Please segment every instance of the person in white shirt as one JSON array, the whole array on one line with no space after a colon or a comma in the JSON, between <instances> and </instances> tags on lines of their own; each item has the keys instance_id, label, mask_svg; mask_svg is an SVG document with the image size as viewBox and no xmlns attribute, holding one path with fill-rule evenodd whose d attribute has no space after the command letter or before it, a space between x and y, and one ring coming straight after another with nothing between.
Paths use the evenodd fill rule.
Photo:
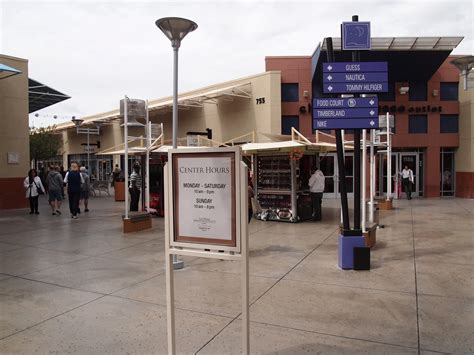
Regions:
<instances>
[{"instance_id":1,"label":"person in white shirt","mask_svg":"<svg viewBox=\"0 0 474 355\"><path fill-rule=\"evenodd\" d=\"M322 199L325 186L325 176L319 168L316 168L309 180L308 185L309 185L312 203L313 209L313 220L318 221L322 220L322 209L321 207L322 203Z\"/></svg>"},{"instance_id":2,"label":"person in white shirt","mask_svg":"<svg viewBox=\"0 0 474 355\"><path fill-rule=\"evenodd\" d=\"M414 183L414 179L413 172L406 164L405 166L401 173L403 188L407 196L407 200L411 200L412 184Z\"/></svg>"}]
</instances>

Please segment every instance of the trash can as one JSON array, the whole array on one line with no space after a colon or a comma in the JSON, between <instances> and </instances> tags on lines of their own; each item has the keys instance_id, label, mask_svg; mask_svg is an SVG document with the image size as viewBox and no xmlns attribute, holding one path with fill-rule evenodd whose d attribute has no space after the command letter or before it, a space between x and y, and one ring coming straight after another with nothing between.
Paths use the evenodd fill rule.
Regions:
<instances>
[{"instance_id":1,"label":"trash can","mask_svg":"<svg viewBox=\"0 0 474 355\"><path fill-rule=\"evenodd\" d=\"M373 201L374 205L374 223L378 225L379 223L379 208L378 203L377 201ZM367 222L369 222L370 210L371 205L371 201L368 201L367 204L367 212L366 214L367 218Z\"/></svg>"},{"instance_id":2,"label":"trash can","mask_svg":"<svg viewBox=\"0 0 474 355\"><path fill-rule=\"evenodd\" d=\"M115 200L116 201L125 201L125 179L123 178L116 178L114 182Z\"/></svg>"}]
</instances>

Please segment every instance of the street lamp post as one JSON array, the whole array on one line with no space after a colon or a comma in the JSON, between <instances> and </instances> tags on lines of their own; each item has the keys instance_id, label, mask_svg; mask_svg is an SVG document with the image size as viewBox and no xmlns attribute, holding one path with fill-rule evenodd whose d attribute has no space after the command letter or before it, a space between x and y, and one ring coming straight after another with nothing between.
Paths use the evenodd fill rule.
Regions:
<instances>
[{"instance_id":1,"label":"street lamp post","mask_svg":"<svg viewBox=\"0 0 474 355\"><path fill-rule=\"evenodd\" d=\"M88 171L89 176L92 170L90 166L90 134L100 135L100 128L99 124L96 123L96 128L80 128L81 124L85 121L82 119L78 119L73 116L72 120L71 121L75 124L76 128L76 133L79 134L87 134L87 169L91 169L89 170Z\"/></svg>"},{"instance_id":2,"label":"street lamp post","mask_svg":"<svg viewBox=\"0 0 474 355\"><path fill-rule=\"evenodd\" d=\"M171 42L174 54L173 75L173 105L172 128L172 144L174 149L176 149L178 144L177 140L178 128L178 53L181 42L188 33L197 29L197 24L191 20L175 17L160 18L155 22L156 26L160 29ZM176 270L184 267L184 262L177 259L176 255L173 255L173 268Z\"/></svg>"},{"instance_id":3,"label":"street lamp post","mask_svg":"<svg viewBox=\"0 0 474 355\"><path fill-rule=\"evenodd\" d=\"M178 109L177 105L178 97L178 53L181 41L188 33L197 29L197 24L191 20L175 17L169 17L165 18L161 18L155 22L156 26L160 29L171 42L174 54L173 77L173 130L173 148L177 148L178 115Z\"/></svg>"}]
</instances>

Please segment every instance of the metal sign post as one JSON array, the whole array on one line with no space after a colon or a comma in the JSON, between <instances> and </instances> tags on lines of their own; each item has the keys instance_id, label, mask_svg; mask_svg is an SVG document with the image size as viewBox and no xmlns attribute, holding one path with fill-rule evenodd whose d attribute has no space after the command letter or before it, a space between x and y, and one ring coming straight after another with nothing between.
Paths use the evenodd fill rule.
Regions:
<instances>
[{"instance_id":1,"label":"metal sign post","mask_svg":"<svg viewBox=\"0 0 474 355\"><path fill-rule=\"evenodd\" d=\"M165 187L165 236L167 303L168 354L174 355L176 351L173 256L180 255L227 260L240 260L242 265L242 352L249 355L249 274L248 251L248 188L247 167L241 160L241 147L231 147L227 148L179 149L169 150L168 161L164 169Z\"/></svg>"},{"instance_id":2,"label":"metal sign post","mask_svg":"<svg viewBox=\"0 0 474 355\"><path fill-rule=\"evenodd\" d=\"M128 99L127 95L124 98L124 167L125 173L124 171L125 183L125 219L129 219L129 204L128 181L129 170L128 165Z\"/></svg>"},{"instance_id":3,"label":"metal sign post","mask_svg":"<svg viewBox=\"0 0 474 355\"><path fill-rule=\"evenodd\" d=\"M391 150L390 123L389 114L387 111L387 128L386 126L387 134L387 186L387 196L386 201L390 201L391 196L392 192L392 187L391 183L392 177L391 160L392 162L391 155Z\"/></svg>"}]
</instances>

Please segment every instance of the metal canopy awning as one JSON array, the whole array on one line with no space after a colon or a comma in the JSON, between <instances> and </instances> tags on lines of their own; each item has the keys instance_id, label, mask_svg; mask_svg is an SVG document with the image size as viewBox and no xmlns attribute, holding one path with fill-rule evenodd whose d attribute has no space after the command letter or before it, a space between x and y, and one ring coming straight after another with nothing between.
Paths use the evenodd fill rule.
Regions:
<instances>
[{"instance_id":1,"label":"metal canopy awning","mask_svg":"<svg viewBox=\"0 0 474 355\"><path fill-rule=\"evenodd\" d=\"M389 82L423 82L428 81L448 57L453 49L457 47L464 37L376 37L372 39L372 51L360 51L361 61L384 61L388 62L389 76ZM318 94L322 93L322 63L327 62L327 50L325 39L318 47L313 54L312 59L312 73L314 92ZM333 38L333 46L335 53L335 58L337 62L351 61L351 51L341 51L341 38Z\"/></svg>"},{"instance_id":2,"label":"metal canopy awning","mask_svg":"<svg viewBox=\"0 0 474 355\"><path fill-rule=\"evenodd\" d=\"M199 108L203 107L204 103L210 103L217 104L218 100L222 99L226 101L234 101L235 98L239 98L252 99L251 86L251 82L248 82L220 88L201 92L201 93L179 95L178 100L178 106L180 109ZM172 111L173 103L172 98L165 101L157 102L150 102L149 107L150 111L158 111L164 113Z\"/></svg>"},{"instance_id":3,"label":"metal canopy awning","mask_svg":"<svg viewBox=\"0 0 474 355\"><path fill-rule=\"evenodd\" d=\"M232 101L236 98L252 99L251 82L244 82L220 88L189 94L179 94L178 99L178 109L202 108L204 103L211 103L216 104L218 99L222 99L228 101ZM172 112L173 101L171 97L163 100L153 100L148 102L148 107L151 112L165 113ZM111 111L92 116L84 119L83 125L95 122L106 122L115 120L120 118L120 110L113 110ZM61 128L67 128L74 127L74 123L68 122L58 125Z\"/></svg>"},{"instance_id":4,"label":"metal canopy awning","mask_svg":"<svg viewBox=\"0 0 474 355\"><path fill-rule=\"evenodd\" d=\"M21 72L21 71L9 66L0 63L0 79L4 79L14 75L20 74Z\"/></svg>"},{"instance_id":5,"label":"metal canopy awning","mask_svg":"<svg viewBox=\"0 0 474 355\"><path fill-rule=\"evenodd\" d=\"M64 94L33 79L29 78L29 113L31 113L55 104L61 102L70 98L70 96Z\"/></svg>"}]
</instances>

